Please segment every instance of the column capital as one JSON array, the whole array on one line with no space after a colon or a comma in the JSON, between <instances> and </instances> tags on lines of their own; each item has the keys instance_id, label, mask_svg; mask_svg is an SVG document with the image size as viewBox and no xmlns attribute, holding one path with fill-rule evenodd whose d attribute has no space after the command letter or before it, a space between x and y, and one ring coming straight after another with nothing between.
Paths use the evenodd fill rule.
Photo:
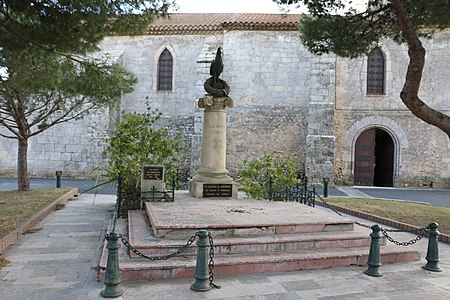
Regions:
<instances>
[{"instance_id":1,"label":"column capital","mask_svg":"<svg viewBox=\"0 0 450 300\"><path fill-rule=\"evenodd\" d=\"M198 105L200 108L221 109L230 108L234 106L234 101L229 97L216 97L209 95L205 95L205 96L199 99L198 100Z\"/></svg>"}]
</instances>

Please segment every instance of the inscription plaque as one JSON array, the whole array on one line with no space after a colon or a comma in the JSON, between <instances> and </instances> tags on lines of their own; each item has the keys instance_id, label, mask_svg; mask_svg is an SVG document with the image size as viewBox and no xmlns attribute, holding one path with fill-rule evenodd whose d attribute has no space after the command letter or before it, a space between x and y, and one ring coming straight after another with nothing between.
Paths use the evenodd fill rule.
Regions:
<instances>
[{"instance_id":1,"label":"inscription plaque","mask_svg":"<svg viewBox=\"0 0 450 300\"><path fill-rule=\"evenodd\" d=\"M232 197L232 184L203 184L203 197L207 198L210 197Z\"/></svg>"},{"instance_id":2,"label":"inscription plaque","mask_svg":"<svg viewBox=\"0 0 450 300\"><path fill-rule=\"evenodd\" d=\"M144 166L143 169L143 179L146 180L163 180L163 167L161 166Z\"/></svg>"}]
</instances>

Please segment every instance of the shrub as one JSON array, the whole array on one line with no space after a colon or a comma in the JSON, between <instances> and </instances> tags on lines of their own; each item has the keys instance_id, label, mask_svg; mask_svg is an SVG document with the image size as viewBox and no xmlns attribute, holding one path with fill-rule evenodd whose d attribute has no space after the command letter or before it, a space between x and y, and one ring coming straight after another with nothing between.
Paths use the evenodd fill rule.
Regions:
<instances>
[{"instance_id":1,"label":"shrub","mask_svg":"<svg viewBox=\"0 0 450 300\"><path fill-rule=\"evenodd\" d=\"M269 188L270 180L272 180L272 187L275 189L282 189L297 184L297 162L290 157L283 159L278 155L264 152L260 158L250 161L244 161L244 169L239 172L240 177L239 182L241 190L247 193L247 195L253 198L266 199L269 197Z\"/></svg>"},{"instance_id":2,"label":"shrub","mask_svg":"<svg viewBox=\"0 0 450 300\"><path fill-rule=\"evenodd\" d=\"M161 118L162 114L157 110L152 110L148 101L146 105L147 109L145 113L135 113L122 112L122 118L118 125L116 135L108 140L108 145L104 153L108 159L107 176L109 182L117 181L120 175L121 181L121 193L127 195L136 195L133 197L129 196L128 203L124 203L124 207L129 207L130 209L139 204L138 200L133 198L140 196L141 172L143 165L164 165L165 170L171 170L176 168L181 159L179 155L181 147L181 140L180 136L170 137L169 130L165 128L156 128L155 123ZM171 180L170 176L165 176L165 180Z\"/></svg>"}]
</instances>

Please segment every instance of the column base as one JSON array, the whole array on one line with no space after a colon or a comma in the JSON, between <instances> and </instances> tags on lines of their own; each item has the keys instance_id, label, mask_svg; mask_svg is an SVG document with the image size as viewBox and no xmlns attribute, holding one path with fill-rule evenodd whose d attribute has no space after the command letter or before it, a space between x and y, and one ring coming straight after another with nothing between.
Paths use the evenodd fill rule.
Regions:
<instances>
[{"instance_id":1,"label":"column base","mask_svg":"<svg viewBox=\"0 0 450 300\"><path fill-rule=\"evenodd\" d=\"M200 198L228 199L238 199L238 184L229 176L217 178L206 177L197 175L190 181L189 186L189 192L193 197Z\"/></svg>"}]
</instances>

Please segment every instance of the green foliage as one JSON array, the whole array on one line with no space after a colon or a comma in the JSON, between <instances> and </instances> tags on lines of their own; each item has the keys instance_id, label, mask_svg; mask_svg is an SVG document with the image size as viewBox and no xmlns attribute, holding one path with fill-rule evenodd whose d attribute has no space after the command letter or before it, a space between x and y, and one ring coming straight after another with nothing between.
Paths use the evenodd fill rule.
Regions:
<instances>
[{"instance_id":1,"label":"green foliage","mask_svg":"<svg viewBox=\"0 0 450 300\"><path fill-rule=\"evenodd\" d=\"M1 132L0 136L19 140L18 174L19 190L29 190L27 158L27 149L28 139L58 124L81 118L93 109L100 108L115 102L124 94L132 91L136 78L119 64L112 61L107 61L105 57L95 58L91 54L99 49L98 45L105 36L124 34L142 34L158 13L165 15L170 7L175 5L172 0L111 0L36 0L32 1L16 0L0 0L0 123L6 130Z\"/></svg>"},{"instance_id":2,"label":"green foliage","mask_svg":"<svg viewBox=\"0 0 450 300\"><path fill-rule=\"evenodd\" d=\"M136 81L136 77L116 63L109 64L105 60L101 61L85 60L82 65L68 58L40 49L34 49L31 53L27 50L8 52L4 65L0 60L0 67L4 66L8 71L6 79L0 81L0 105L3 109L0 112L1 125L5 126L9 131L8 138L27 138L36 135L49 128L58 124L83 117L91 110L115 103L123 93L131 92Z\"/></svg>"},{"instance_id":3,"label":"green foliage","mask_svg":"<svg viewBox=\"0 0 450 300\"><path fill-rule=\"evenodd\" d=\"M272 181L272 187L276 189L283 189L287 187L295 185L297 182L297 167L296 169L297 162L290 157L286 159L282 159L279 155L273 154L271 155L266 152L259 158L251 161L244 161L244 169L239 172L240 177L239 182L240 190L245 191L251 198L268 199L270 178Z\"/></svg>"},{"instance_id":4,"label":"green foliage","mask_svg":"<svg viewBox=\"0 0 450 300\"><path fill-rule=\"evenodd\" d=\"M371 26L367 26L363 19L350 20L343 16L335 15L318 18L306 17L302 18L299 25L300 35L303 44L313 53L318 54L332 52L343 57L358 57L362 53L366 53L371 50L386 32L384 32L382 24L376 22ZM361 38L363 35L365 38Z\"/></svg>"},{"instance_id":5,"label":"green foliage","mask_svg":"<svg viewBox=\"0 0 450 300\"><path fill-rule=\"evenodd\" d=\"M161 117L161 113L156 110L151 110L149 102L147 105L147 111L144 113L131 113L123 112L121 121L119 122L116 136L108 140L109 144L104 153L108 159L107 176L110 181L116 181L121 175L122 191L140 191L141 171L143 165L164 165L166 171L171 170L176 168L180 160L181 140L180 136L170 137L169 129L163 128L156 128L155 124ZM170 177L166 175L165 179L170 181Z\"/></svg>"},{"instance_id":6,"label":"green foliage","mask_svg":"<svg viewBox=\"0 0 450 300\"><path fill-rule=\"evenodd\" d=\"M272 0L281 6L286 5L307 6L310 16L302 16L299 27L302 42L312 53L319 54L332 52L340 56L353 58L368 53L384 38L392 38L399 43L404 42L398 18L391 6L391 1L370 0L370 5L364 10L358 10L354 5L357 1L345 0ZM450 0L403 0L409 15L401 16L409 19L419 36L430 37L434 30L450 27Z\"/></svg>"},{"instance_id":7,"label":"green foliage","mask_svg":"<svg viewBox=\"0 0 450 300\"><path fill-rule=\"evenodd\" d=\"M31 47L38 47L57 52L84 55L96 49L97 45L105 36L117 34L135 34L142 33L153 19L157 13L165 14L169 8L175 5L172 0L148 0L144 1L130 0L117 0L113 1L101 0L76 0L72 1L58 0L37 0L33 1L13 0L0 0L0 44L7 49L25 49Z\"/></svg>"}]
</instances>

